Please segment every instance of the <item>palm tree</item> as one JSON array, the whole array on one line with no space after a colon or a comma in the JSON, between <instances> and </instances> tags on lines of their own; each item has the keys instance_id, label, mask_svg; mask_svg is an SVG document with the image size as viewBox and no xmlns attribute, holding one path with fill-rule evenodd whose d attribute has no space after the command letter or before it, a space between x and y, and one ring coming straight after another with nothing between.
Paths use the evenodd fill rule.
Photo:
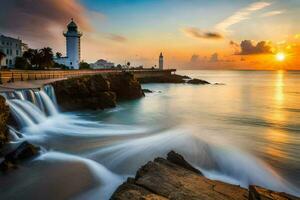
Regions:
<instances>
[{"instance_id":1,"label":"palm tree","mask_svg":"<svg viewBox=\"0 0 300 200\"><path fill-rule=\"evenodd\" d=\"M37 49L29 49L23 53L23 56L32 66L39 67L40 61L40 55Z\"/></svg>"},{"instance_id":2,"label":"palm tree","mask_svg":"<svg viewBox=\"0 0 300 200\"><path fill-rule=\"evenodd\" d=\"M58 52L56 52L56 58L61 58L62 57L62 53Z\"/></svg>"},{"instance_id":3,"label":"palm tree","mask_svg":"<svg viewBox=\"0 0 300 200\"><path fill-rule=\"evenodd\" d=\"M40 61L41 67L45 68L49 68L53 66L53 55L54 57L52 49L50 47L46 47L39 50L40 57Z\"/></svg>"}]
</instances>

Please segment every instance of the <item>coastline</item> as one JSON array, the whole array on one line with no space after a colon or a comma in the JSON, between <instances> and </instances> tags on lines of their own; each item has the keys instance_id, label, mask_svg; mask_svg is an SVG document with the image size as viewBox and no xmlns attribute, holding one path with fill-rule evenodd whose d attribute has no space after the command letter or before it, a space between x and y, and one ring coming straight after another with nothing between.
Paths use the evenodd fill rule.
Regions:
<instances>
[{"instance_id":1,"label":"coastline","mask_svg":"<svg viewBox=\"0 0 300 200\"><path fill-rule=\"evenodd\" d=\"M70 80L61 80L57 83L53 83L58 85L54 86L55 90L60 87L68 87L73 84L72 88L76 91L72 90L74 94L80 94L76 97L80 98L80 104L86 99L81 99L81 98L88 94L93 94L91 93L99 91L106 92L111 92L115 93L115 96L111 97L109 101L110 103L112 99L114 103L113 106L117 105L116 104L116 99L123 100L128 100L142 97L143 92L141 87L134 79L131 75L127 74L117 78L117 83L112 84L113 90L109 89L111 86L111 83L114 83L114 78L116 77L105 78L97 76L82 77L76 78L72 78L70 83ZM124 95L116 90L121 87L123 87L121 91L127 91L133 88L134 94L138 94L137 96L133 95L135 97L129 96L121 96ZM90 109L99 109L108 108L113 104L103 104L108 107L101 106L97 107L98 105L94 107L90 102L84 102L83 104L84 106L88 105L91 106ZM74 98L75 97L66 92L69 99L62 99L67 102ZM67 91L61 91L61 93L56 93L59 100L60 95ZM103 100L103 96L96 96L98 99L97 100ZM125 83L124 85L124 81L129 84L124 89ZM95 89L95 83L99 84ZM119 80L123 80L120 83ZM75 107L76 110L79 107ZM33 155L37 155L34 152ZM59 104L64 103L58 102ZM88 91L85 90L88 88ZM75 108L73 107L71 110ZM116 97L119 96L119 98ZM80 107L83 108L85 107Z\"/></svg>"}]
</instances>

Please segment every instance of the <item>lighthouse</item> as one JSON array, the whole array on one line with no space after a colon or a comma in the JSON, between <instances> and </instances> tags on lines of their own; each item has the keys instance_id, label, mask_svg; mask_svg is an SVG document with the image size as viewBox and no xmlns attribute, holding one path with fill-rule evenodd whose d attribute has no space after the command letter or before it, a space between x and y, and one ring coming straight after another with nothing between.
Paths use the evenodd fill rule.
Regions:
<instances>
[{"instance_id":1,"label":"lighthouse","mask_svg":"<svg viewBox=\"0 0 300 200\"><path fill-rule=\"evenodd\" d=\"M68 25L67 28L67 32L64 32L63 34L66 38L66 53L67 53L64 64L70 68L73 69L79 69L80 58L81 54L80 49L80 39L82 35L83 34L78 31L78 28L75 22L74 22L72 18L71 21Z\"/></svg>"},{"instance_id":2,"label":"lighthouse","mask_svg":"<svg viewBox=\"0 0 300 200\"><path fill-rule=\"evenodd\" d=\"M162 70L163 70L163 55L164 54L160 53L159 60L159 69Z\"/></svg>"}]
</instances>

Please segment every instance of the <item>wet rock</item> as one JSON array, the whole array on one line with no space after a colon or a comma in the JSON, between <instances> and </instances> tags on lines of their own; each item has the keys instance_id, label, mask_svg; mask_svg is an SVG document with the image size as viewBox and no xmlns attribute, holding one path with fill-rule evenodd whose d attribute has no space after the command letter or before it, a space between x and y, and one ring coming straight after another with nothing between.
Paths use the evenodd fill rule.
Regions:
<instances>
[{"instance_id":1,"label":"wet rock","mask_svg":"<svg viewBox=\"0 0 300 200\"><path fill-rule=\"evenodd\" d=\"M274 200L272 199L281 200L300 200L300 198L294 196L281 192L277 192L260 187L258 186L252 185L250 186L249 187L249 200Z\"/></svg>"},{"instance_id":2,"label":"wet rock","mask_svg":"<svg viewBox=\"0 0 300 200\"><path fill-rule=\"evenodd\" d=\"M0 149L2 148L4 144L8 142L9 133L8 135L8 129L7 125L10 117L10 113L9 108L6 104L6 102L5 98L0 95ZM0 153L1 155L1 151Z\"/></svg>"},{"instance_id":3,"label":"wet rock","mask_svg":"<svg viewBox=\"0 0 300 200\"><path fill-rule=\"evenodd\" d=\"M202 175L204 175L200 172L201 171L195 168L185 160L183 156L173 151L172 151L167 154L167 160L184 168L199 174Z\"/></svg>"},{"instance_id":4,"label":"wet rock","mask_svg":"<svg viewBox=\"0 0 300 200\"><path fill-rule=\"evenodd\" d=\"M194 168L192 171L183 166L188 166L181 155L174 152L169 152L169 160L162 158L157 158L153 161L149 162L138 170L135 178L128 181L118 188L111 198L112 200L119 199L117 200L129 199L124 197L128 194L133 195L135 199L143 199L145 195L140 192L135 191L150 191L157 199L162 198L176 200L211 200L215 199L230 200L244 200L248 199L248 191L245 189L238 186L225 183L218 181L212 181L197 173L195 173ZM184 164L182 166L175 163ZM135 188L136 185L139 188Z\"/></svg>"},{"instance_id":5,"label":"wet rock","mask_svg":"<svg viewBox=\"0 0 300 200\"><path fill-rule=\"evenodd\" d=\"M167 159L161 158L157 158L143 166L137 171L135 178L130 178L117 189L112 196L110 200L121 200L134 199L138 200L143 199L151 199L188 200L248 200L246 199L255 200L299 200L299 198L283 193L275 192L255 186L250 186L250 189L248 190L239 186L226 183L219 181L211 180L200 174L203 174L191 165L179 154L173 151L168 154Z\"/></svg>"},{"instance_id":6,"label":"wet rock","mask_svg":"<svg viewBox=\"0 0 300 200\"><path fill-rule=\"evenodd\" d=\"M172 74L168 75L160 76L152 76L148 77L138 78L138 81L141 83L185 83L185 77L180 75Z\"/></svg>"},{"instance_id":7,"label":"wet rock","mask_svg":"<svg viewBox=\"0 0 300 200\"><path fill-rule=\"evenodd\" d=\"M26 141L25 141L21 143L17 148L6 155L5 155L4 159L0 165L0 168L2 172L5 172L11 169L13 169L17 168L17 164L33 157L37 155L40 149L40 148L33 145Z\"/></svg>"},{"instance_id":8,"label":"wet rock","mask_svg":"<svg viewBox=\"0 0 300 200\"><path fill-rule=\"evenodd\" d=\"M143 89L141 90L145 93L153 93L153 91L149 89Z\"/></svg>"},{"instance_id":9,"label":"wet rock","mask_svg":"<svg viewBox=\"0 0 300 200\"><path fill-rule=\"evenodd\" d=\"M140 98L144 96L140 83L137 80L132 73L126 72L122 72L124 73L112 74L111 74L106 77L110 84L110 90L116 93L117 100L129 100L136 99Z\"/></svg>"},{"instance_id":10,"label":"wet rock","mask_svg":"<svg viewBox=\"0 0 300 200\"><path fill-rule=\"evenodd\" d=\"M135 183L130 183L130 180L126 181L128 182L122 184L117 190L111 198L113 200L136 200L167 200L167 198L165 198L159 195L153 193L144 188L134 184Z\"/></svg>"},{"instance_id":11,"label":"wet rock","mask_svg":"<svg viewBox=\"0 0 300 200\"><path fill-rule=\"evenodd\" d=\"M198 79L195 78L195 79L188 80L187 83L190 84L194 84L196 85L203 84L201 85L206 84L210 84L210 83L204 80Z\"/></svg>"},{"instance_id":12,"label":"wet rock","mask_svg":"<svg viewBox=\"0 0 300 200\"><path fill-rule=\"evenodd\" d=\"M96 75L77 77L72 78L65 80L59 81L52 83L56 95L57 101L61 108L66 111L78 110L91 109L98 109L111 108L116 106L117 100L121 100L134 99L144 96L144 94L142 91L140 83L136 80L132 74L126 73L121 73L119 74L110 74L105 77L101 75Z\"/></svg>"}]
</instances>

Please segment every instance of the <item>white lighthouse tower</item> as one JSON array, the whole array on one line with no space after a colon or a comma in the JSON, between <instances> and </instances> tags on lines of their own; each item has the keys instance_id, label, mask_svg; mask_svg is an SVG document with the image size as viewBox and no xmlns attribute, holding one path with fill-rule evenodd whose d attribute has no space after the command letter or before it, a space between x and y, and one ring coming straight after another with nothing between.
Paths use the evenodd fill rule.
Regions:
<instances>
[{"instance_id":1,"label":"white lighthouse tower","mask_svg":"<svg viewBox=\"0 0 300 200\"><path fill-rule=\"evenodd\" d=\"M162 70L163 70L163 55L164 54L160 53L159 60L159 69Z\"/></svg>"},{"instance_id":2,"label":"white lighthouse tower","mask_svg":"<svg viewBox=\"0 0 300 200\"><path fill-rule=\"evenodd\" d=\"M82 35L83 34L78 31L78 28L76 24L73 20L73 17L67 27L68 31L63 34L66 38L66 49L67 55L65 63L65 65L70 67L71 68L75 69L79 69L80 58L81 54L80 47L80 39Z\"/></svg>"}]
</instances>

